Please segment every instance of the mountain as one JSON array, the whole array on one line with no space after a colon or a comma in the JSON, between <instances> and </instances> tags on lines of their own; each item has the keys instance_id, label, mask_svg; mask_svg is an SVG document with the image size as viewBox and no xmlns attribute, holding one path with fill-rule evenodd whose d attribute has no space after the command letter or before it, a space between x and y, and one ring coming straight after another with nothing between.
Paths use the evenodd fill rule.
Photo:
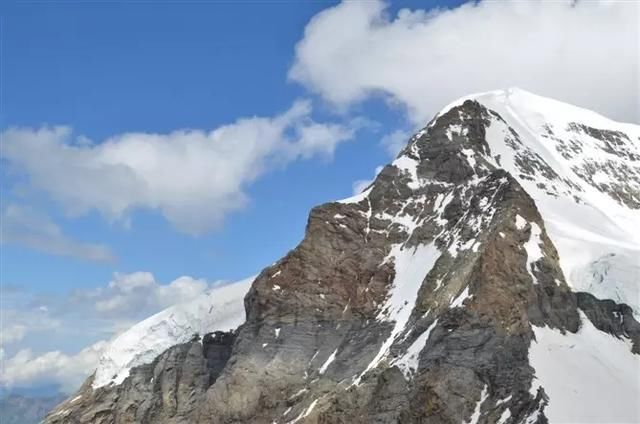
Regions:
<instances>
[{"instance_id":1,"label":"mountain","mask_svg":"<svg viewBox=\"0 0 640 424\"><path fill-rule=\"evenodd\" d=\"M138 325L115 341L96 372L75 395L52 411L45 423L502 423L640 423L640 329L639 318L640 222L640 127L612 121L592 112L513 88L469 96L447 106L416 135L365 191L351 198L318 206L311 211L302 243L249 282L229 288L235 295L218 299L215 291L201 304L211 308L179 306L193 314L172 322L172 312L164 312ZM203 318L202 312L233 309L235 318L221 312L219 320ZM203 338L193 337L196 327Z\"/></svg>"},{"instance_id":2,"label":"mountain","mask_svg":"<svg viewBox=\"0 0 640 424\"><path fill-rule=\"evenodd\" d=\"M36 424L40 422L52 408L64 400L64 395L42 396L27 396L16 394L11 394L7 396L0 398L0 423L5 424Z\"/></svg>"}]
</instances>

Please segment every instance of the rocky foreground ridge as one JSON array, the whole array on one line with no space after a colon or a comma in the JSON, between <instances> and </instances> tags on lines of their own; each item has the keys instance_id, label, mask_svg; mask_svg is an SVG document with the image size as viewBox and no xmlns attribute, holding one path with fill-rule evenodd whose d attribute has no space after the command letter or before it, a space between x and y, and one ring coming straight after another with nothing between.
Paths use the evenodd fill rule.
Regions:
<instances>
[{"instance_id":1,"label":"rocky foreground ridge","mask_svg":"<svg viewBox=\"0 0 640 424\"><path fill-rule=\"evenodd\" d=\"M356 197L322 205L311 210L303 242L255 278L244 298L245 321L237 329L209 334L169 347L152 361L126 370L121 381L90 378L79 391L49 414L44 423L503 423L640 423L640 330L639 317L640 249L640 127L615 123L593 113L515 89L470 96L447 107L413 137L395 161L383 168L370 187Z\"/></svg>"}]
</instances>

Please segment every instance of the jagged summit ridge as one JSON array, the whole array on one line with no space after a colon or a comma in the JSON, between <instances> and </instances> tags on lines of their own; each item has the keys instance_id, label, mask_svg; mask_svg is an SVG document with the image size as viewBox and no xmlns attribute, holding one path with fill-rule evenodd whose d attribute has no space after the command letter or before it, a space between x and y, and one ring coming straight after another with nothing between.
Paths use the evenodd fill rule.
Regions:
<instances>
[{"instance_id":1,"label":"jagged summit ridge","mask_svg":"<svg viewBox=\"0 0 640 424\"><path fill-rule=\"evenodd\" d=\"M191 390L190 375L201 373L205 346L189 343L171 348L155 360L153 374L146 368L134 369L121 385L81 390L81 401L61 406L72 422L151 422L149 416L164 417L160 422L235 423L374 422L378 423L445 422L503 423L589 422L591 416L605 422L637 422L640 418L636 404L640 383L632 378L634 369L640 371L640 326L634 316L633 296L639 282L632 272L638 244L619 218L637 220L637 130L606 125L587 114L546 112L543 100L530 101L533 95L517 90L487 93L458 101L438 114L377 177L366 191L349 199L313 208L302 243L255 278L245 298L246 320L237 330L230 355L224 346L217 357L215 377ZM182 377L172 386L162 376L177 367ZM606 385L593 384L600 377ZM625 174L625 180L610 177Z\"/></svg>"}]
</instances>

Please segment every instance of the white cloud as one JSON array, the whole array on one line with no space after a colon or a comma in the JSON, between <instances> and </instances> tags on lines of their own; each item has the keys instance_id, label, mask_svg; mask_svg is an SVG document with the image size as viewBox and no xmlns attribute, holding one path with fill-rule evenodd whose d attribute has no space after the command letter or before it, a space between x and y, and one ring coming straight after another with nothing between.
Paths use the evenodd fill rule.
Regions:
<instances>
[{"instance_id":1,"label":"white cloud","mask_svg":"<svg viewBox=\"0 0 640 424\"><path fill-rule=\"evenodd\" d=\"M73 355L68 355L58 351L53 351L38 355L34 354L30 349L22 349L10 358L1 358L1 364L0 385L9 387L15 385L27 386L31 385L40 386L50 384L60 385L62 391L69 393L77 390L89 371L94 369L102 352L107 345L107 341L100 341L88 347Z\"/></svg>"},{"instance_id":2,"label":"white cloud","mask_svg":"<svg viewBox=\"0 0 640 424\"><path fill-rule=\"evenodd\" d=\"M472 93L517 86L533 92L593 109L615 119L638 122L640 118L638 97L639 83L639 4L634 2L588 1L556 1L520 0L507 2L487 1L466 4L453 10L415 11L403 10L391 17L382 1L346 2L318 13L306 27L304 38L297 44L295 62L288 75L338 106L345 107L379 93L406 107L413 124L424 125L434 113L456 98Z\"/></svg>"},{"instance_id":3,"label":"white cloud","mask_svg":"<svg viewBox=\"0 0 640 424\"><path fill-rule=\"evenodd\" d=\"M13 243L23 245L33 249L56 255L69 256L94 261L113 261L115 257L108 247L102 244L86 243L75 240L64 234L60 227L47 216L28 206L13 204L9 204L2 212L0 216L0 242L5 243Z\"/></svg>"},{"instance_id":4,"label":"white cloud","mask_svg":"<svg viewBox=\"0 0 640 424\"><path fill-rule=\"evenodd\" d=\"M202 295L208 290L209 286L203 279L194 279L188 276L182 276L172 282L166 286L158 286L156 296L158 300L158 304L165 307L172 304L186 302Z\"/></svg>"},{"instance_id":5,"label":"white cloud","mask_svg":"<svg viewBox=\"0 0 640 424\"><path fill-rule=\"evenodd\" d=\"M17 342L23 339L27 331L27 326L20 324L13 324L5 327L0 328L0 346L12 343Z\"/></svg>"},{"instance_id":6,"label":"white cloud","mask_svg":"<svg viewBox=\"0 0 640 424\"><path fill-rule=\"evenodd\" d=\"M284 113L271 118L246 118L210 131L182 130L166 134L128 133L115 136L94 145L83 137L74 137L70 127L12 128L4 131L1 155L18 175L25 175L31 188L45 193L61 205L69 215L80 215L96 209L111 220L128 220L131 212L139 208L156 209L181 232L200 234L219 226L227 214L241 208L247 203L246 186L269 170L294 160L316 156L331 156L339 143L352 138L358 125L320 124L311 119L311 104L300 100Z\"/></svg>"},{"instance_id":7,"label":"white cloud","mask_svg":"<svg viewBox=\"0 0 640 424\"><path fill-rule=\"evenodd\" d=\"M117 290L125 293L129 293L141 288L145 289L156 285L153 274L149 272L136 272L128 274L114 273L114 279L108 283L108 289Z\"/></svg>"},{"instance_id":8,"label":"white cloud","mask_svg":"<svg viewBox=\"0 0 640 424\"><path fill-rule=\"evenodd\" d=\"M197 279L187 276L183 276L165 285L157 283L153 275L148 272L136 272L129 274L114 273L114 278L107 287L88 292L77 291L74 296L75 301L87 301L93 303L96 312L104 316L125 317L138 317L142 314L149 315L174 304L190 301L204 294L211 287L204 279Z\"/></svg>"}]
</instances>

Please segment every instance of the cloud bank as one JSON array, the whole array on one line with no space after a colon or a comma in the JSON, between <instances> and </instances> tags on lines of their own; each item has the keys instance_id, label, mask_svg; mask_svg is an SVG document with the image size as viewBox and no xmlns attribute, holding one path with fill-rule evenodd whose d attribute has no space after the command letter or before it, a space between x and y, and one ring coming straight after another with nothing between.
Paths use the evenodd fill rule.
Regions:
<instances>
[{"instance_id":1,"label":"cloud bank","mask_svg":"<svg viewBox=\"0 0 640 424\"><path fill-rule=\"evenodd\" d=\"M45 194L59 204L72 217L96 210L109 219L127 222L132 211L143 208L157 210L180 231L190 234L202 234L219 226L228 214L242 208L248 201L244 188L266 172L295 160L332 155L338 144L352 138L358 126L356 120L345 124L317 123L311 119L311 103L298 100L288 111L271 118L245 118L210 131L182 130L166 134L128 133L115 136L96 144L81 136L75 137L70 127L10 128L2 133L1 157L6 160L14 174L22 177L31 189ZM76 248L58 242L56 247L49 246L49 250L68 251ZM91 256L103 254L107 252L94 252ZM31 244L43 244L36 240Z\"/></svg>"},{"instance_id":2,"label":"cloud bank","mask_svg":"<svg viewBox=\"0 0 640 424\"><path fill-rule=\"evenodd\" d=\"M590 1L556 1L520 0L516 1L484 1L466 4L453 10L402 10L391 17L382 1L345 2L317 14L306 27L303 39L298 43L289 77L305 86L333 104L344 108L375 95L384 95L391 103L404 106L413 125L423 126L437 111L455 99L472 93L517 86L532 92L592 109L618 120L640 122L639 87L639 4L634 2Z\"/></svg>"}]
</instances>

